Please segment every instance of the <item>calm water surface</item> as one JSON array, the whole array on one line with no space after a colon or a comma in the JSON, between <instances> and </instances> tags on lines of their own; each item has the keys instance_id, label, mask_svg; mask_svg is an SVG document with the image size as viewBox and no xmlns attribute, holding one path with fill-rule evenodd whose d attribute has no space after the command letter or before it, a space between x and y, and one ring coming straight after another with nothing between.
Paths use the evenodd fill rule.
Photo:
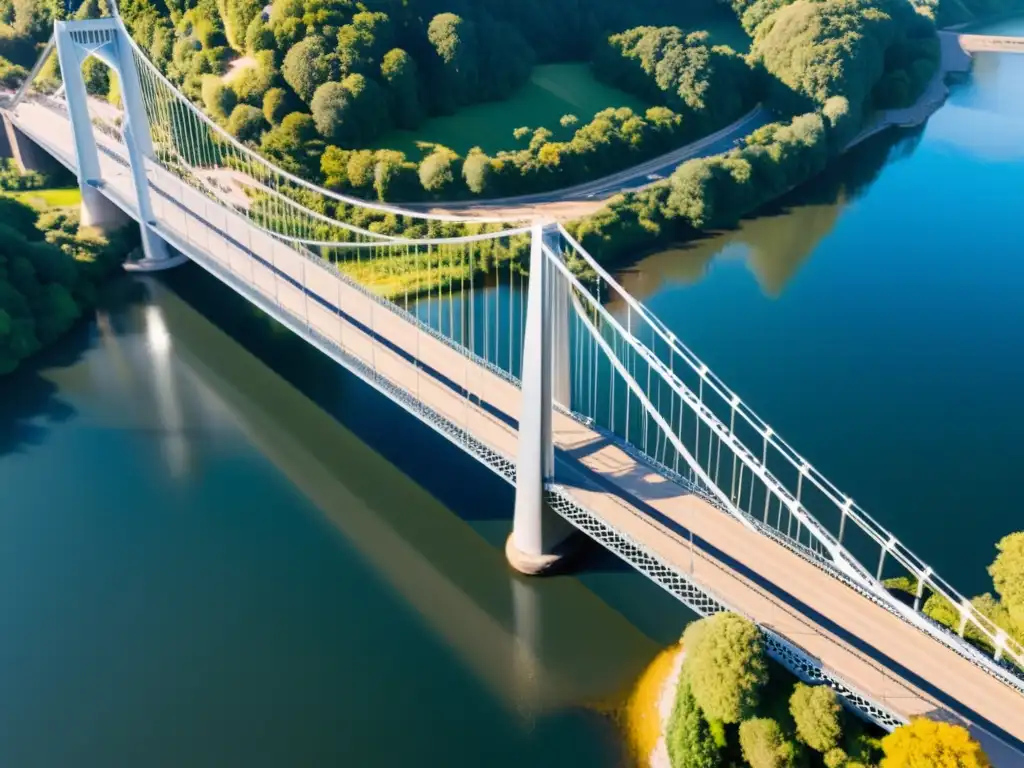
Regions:
<instances>
[{"instance_id":1,"label":"calm water surface","mask_svg":"<svg viewBox=\"0 0 1024 768\"><path fill-rule=\"evenodd\" d=\"M994 558L993 542L1006 533L1024 528L1016 470L1024 459L1024 398L1024 237L1024 55L979 55L970 83L955 87L948 103L921 130L872 142L847 156L833 172L737 230L646 258L623 276L623 281L793 446L963 591L991 590L985 567ZM999 24L995 32L1024 35L1024 20Z\"/></svg>"},{"instance_id":2,"label":"calm water surface","mask_svg":"<svg viewBox=\"0 0 1024 768\"><path fill-rule=\"evenodd\" d=\"M13 766L436 765L619 765L622 747L604 712L689 617L671 599L612 559L595 555L580 576L528 582L509 576L501 550L512 510L510 489L201 272L186 267L156 280L123 280L114 285L95 319L30 369L0 382L0 763ZM1024 57L982 56L974 74L922 131L866 145L826 177L740 229L646 259L624 273L623 280L797 448L965 590L983 591L994 540L1024 523L1015 476L1021 461L1024 317L1021 215L1024 210ZM1021 21L1000 30L1024 33Z\"/></svg>"}]
</instances>

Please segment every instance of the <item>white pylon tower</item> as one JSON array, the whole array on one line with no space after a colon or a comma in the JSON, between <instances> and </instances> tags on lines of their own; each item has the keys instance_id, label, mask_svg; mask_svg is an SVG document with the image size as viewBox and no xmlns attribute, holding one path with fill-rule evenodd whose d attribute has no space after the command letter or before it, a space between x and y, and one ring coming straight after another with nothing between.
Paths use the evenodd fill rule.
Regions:
<instances>
[{"instance_id":1,"label":"white pylon tower","mask_svg":"<svg viewBox=\"0 0 1024 768\"><path fill-rule=\"evenodd\" d=\"M55 22L54 36L76 151L78 180L82 195L82 224L101 227L115 223L119 213L100 191L104 183L94 131L88 108L88 97L81 67L89 56L96 57L118 75L122 92L124 141L127 147L141 233L144 259L126 264L127 269L151 271L169 268L183 262L185 257L171 258L166 243L154 230L156 224L151 202L145 163L155 161L149 123L142 99L141 87L135 61L125 28L118 18Z\"/></svg>"}]
</instances>

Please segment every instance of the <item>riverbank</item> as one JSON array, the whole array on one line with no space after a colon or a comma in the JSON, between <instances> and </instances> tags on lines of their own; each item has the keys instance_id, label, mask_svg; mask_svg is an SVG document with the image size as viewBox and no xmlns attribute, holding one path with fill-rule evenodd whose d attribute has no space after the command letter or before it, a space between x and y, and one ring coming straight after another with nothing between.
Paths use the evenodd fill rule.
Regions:
<instances>
[{"instance_id":1,"label":"riverbank","mask_svg":"<svg viewBox=\"0 0 1024 768\"><path fill-rule=\"evenodd\" d=\"M623 711L622 724L633 761L640 768L669 768L665 731L675 700L675 694L684 655L682 645L677 644L660 651L644 671L631 692Z\"/></svg>"},{"instance_id":2,"label":"riverbank","mask_svg":"<svg viewBox=\"0 0 1024 768\"><path fill-rule=\"evenodd\" d=\"M936 72L925 89L913 105L904 108L884 110L876 115L875 119L846 145L843 152L847 152L872 137L890 128L911 128L921 125L945 103L949 95L949 80L951 76L966 74L971 70L972 58L961 45L959 33L948 31L938 31L940 46L940 61Z\"/></svg>"},{"instance_id":3,"label":"riverbank","mask_svg":"<svg viewBox=\"0 0 1024 768\"><path fill-rule=\"evenodd\" d=\"M138 229L127 226L109 234L80 226L79 213L73 202L79 198L77 189L42 189L0 194L0 264L7 266L0 274L0 289L3 299L0 309L0 376L13 372L24 362L60 340L95 305L100 284L123 263L124 257L138 242Z\"/></svg>"}]
</instances>

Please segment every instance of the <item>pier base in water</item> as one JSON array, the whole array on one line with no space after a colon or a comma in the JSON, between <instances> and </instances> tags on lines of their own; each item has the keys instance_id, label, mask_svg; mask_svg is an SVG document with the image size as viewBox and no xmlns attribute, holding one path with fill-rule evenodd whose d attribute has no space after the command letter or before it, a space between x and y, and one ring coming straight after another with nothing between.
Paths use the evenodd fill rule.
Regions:
<instances>
[{"instance_id":1,"label":"pier base in water","mask_svg":"<svg viewBox=\"0 0 1024 768\"><path fill-rule=\"evenodd\" d=\"M505 552L508 563L515 570L523 575L534 576L544 575L559 571L566 566L566 562L577 549L578 541L576 535L571 535L564 539L556 546L541 554L532 554L524 551L516 545L514 532L506 540Z\"/></svg>"}]
</instances>

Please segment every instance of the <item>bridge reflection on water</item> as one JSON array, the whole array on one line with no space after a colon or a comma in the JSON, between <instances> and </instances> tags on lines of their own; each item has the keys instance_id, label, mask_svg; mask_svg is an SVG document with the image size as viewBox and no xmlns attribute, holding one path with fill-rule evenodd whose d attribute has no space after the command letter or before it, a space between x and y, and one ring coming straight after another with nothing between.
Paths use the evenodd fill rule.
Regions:
<instances>
[{"instance_id":1,"label":"bridge reflection on water","mask_svg":"<svg viewBox=\"0 0 1024 768\"><path fill-rule=\"evenodd\" d=\"M61 161L81 171L87 207L100 216L100 194L143 222L148 266L159 266L164 240L516 486L516 509L508 557L524 570L544 567L560 556L569 520L701 613L733 609L759 622L771 653L803 678L836 687L848 704L887 728L916 715L965 719L999 766L1019 757L1009 742L1023 737L1022 682L1007 662L1024 660L1024 651L783 441L562 229L542 226L500 228L471 236L388 240L325 216L295 202L293 188L306 183L287 176L223 134L162 78L118 26L102 21L58 26L58 34L113 47L125 84L129 129L120 140L115 132L94 138L80 76L65 77L67 104L19 98L7 118ZM483 312L483 339L478 338L474 292L478 249L500 243L512 254L530 232L528 298L518 308L510 301L491 329L508 328L508 345L489 350L488 311ZM436 290L452 304L456 281L474 310L430 326L378 293L426 270L456 276ZM948 598L961 612L960 638L932 623L918 612L926 589ZM232 167L232 180L259 204L231 208L207 185L202 168ZM879 582L898 565L921 582L912 608L890 595ZM961 639L967 629L992 648L991 658ZM588 268L593 278L577 278L571 263Z\"/></svg>"}]
</instances>

